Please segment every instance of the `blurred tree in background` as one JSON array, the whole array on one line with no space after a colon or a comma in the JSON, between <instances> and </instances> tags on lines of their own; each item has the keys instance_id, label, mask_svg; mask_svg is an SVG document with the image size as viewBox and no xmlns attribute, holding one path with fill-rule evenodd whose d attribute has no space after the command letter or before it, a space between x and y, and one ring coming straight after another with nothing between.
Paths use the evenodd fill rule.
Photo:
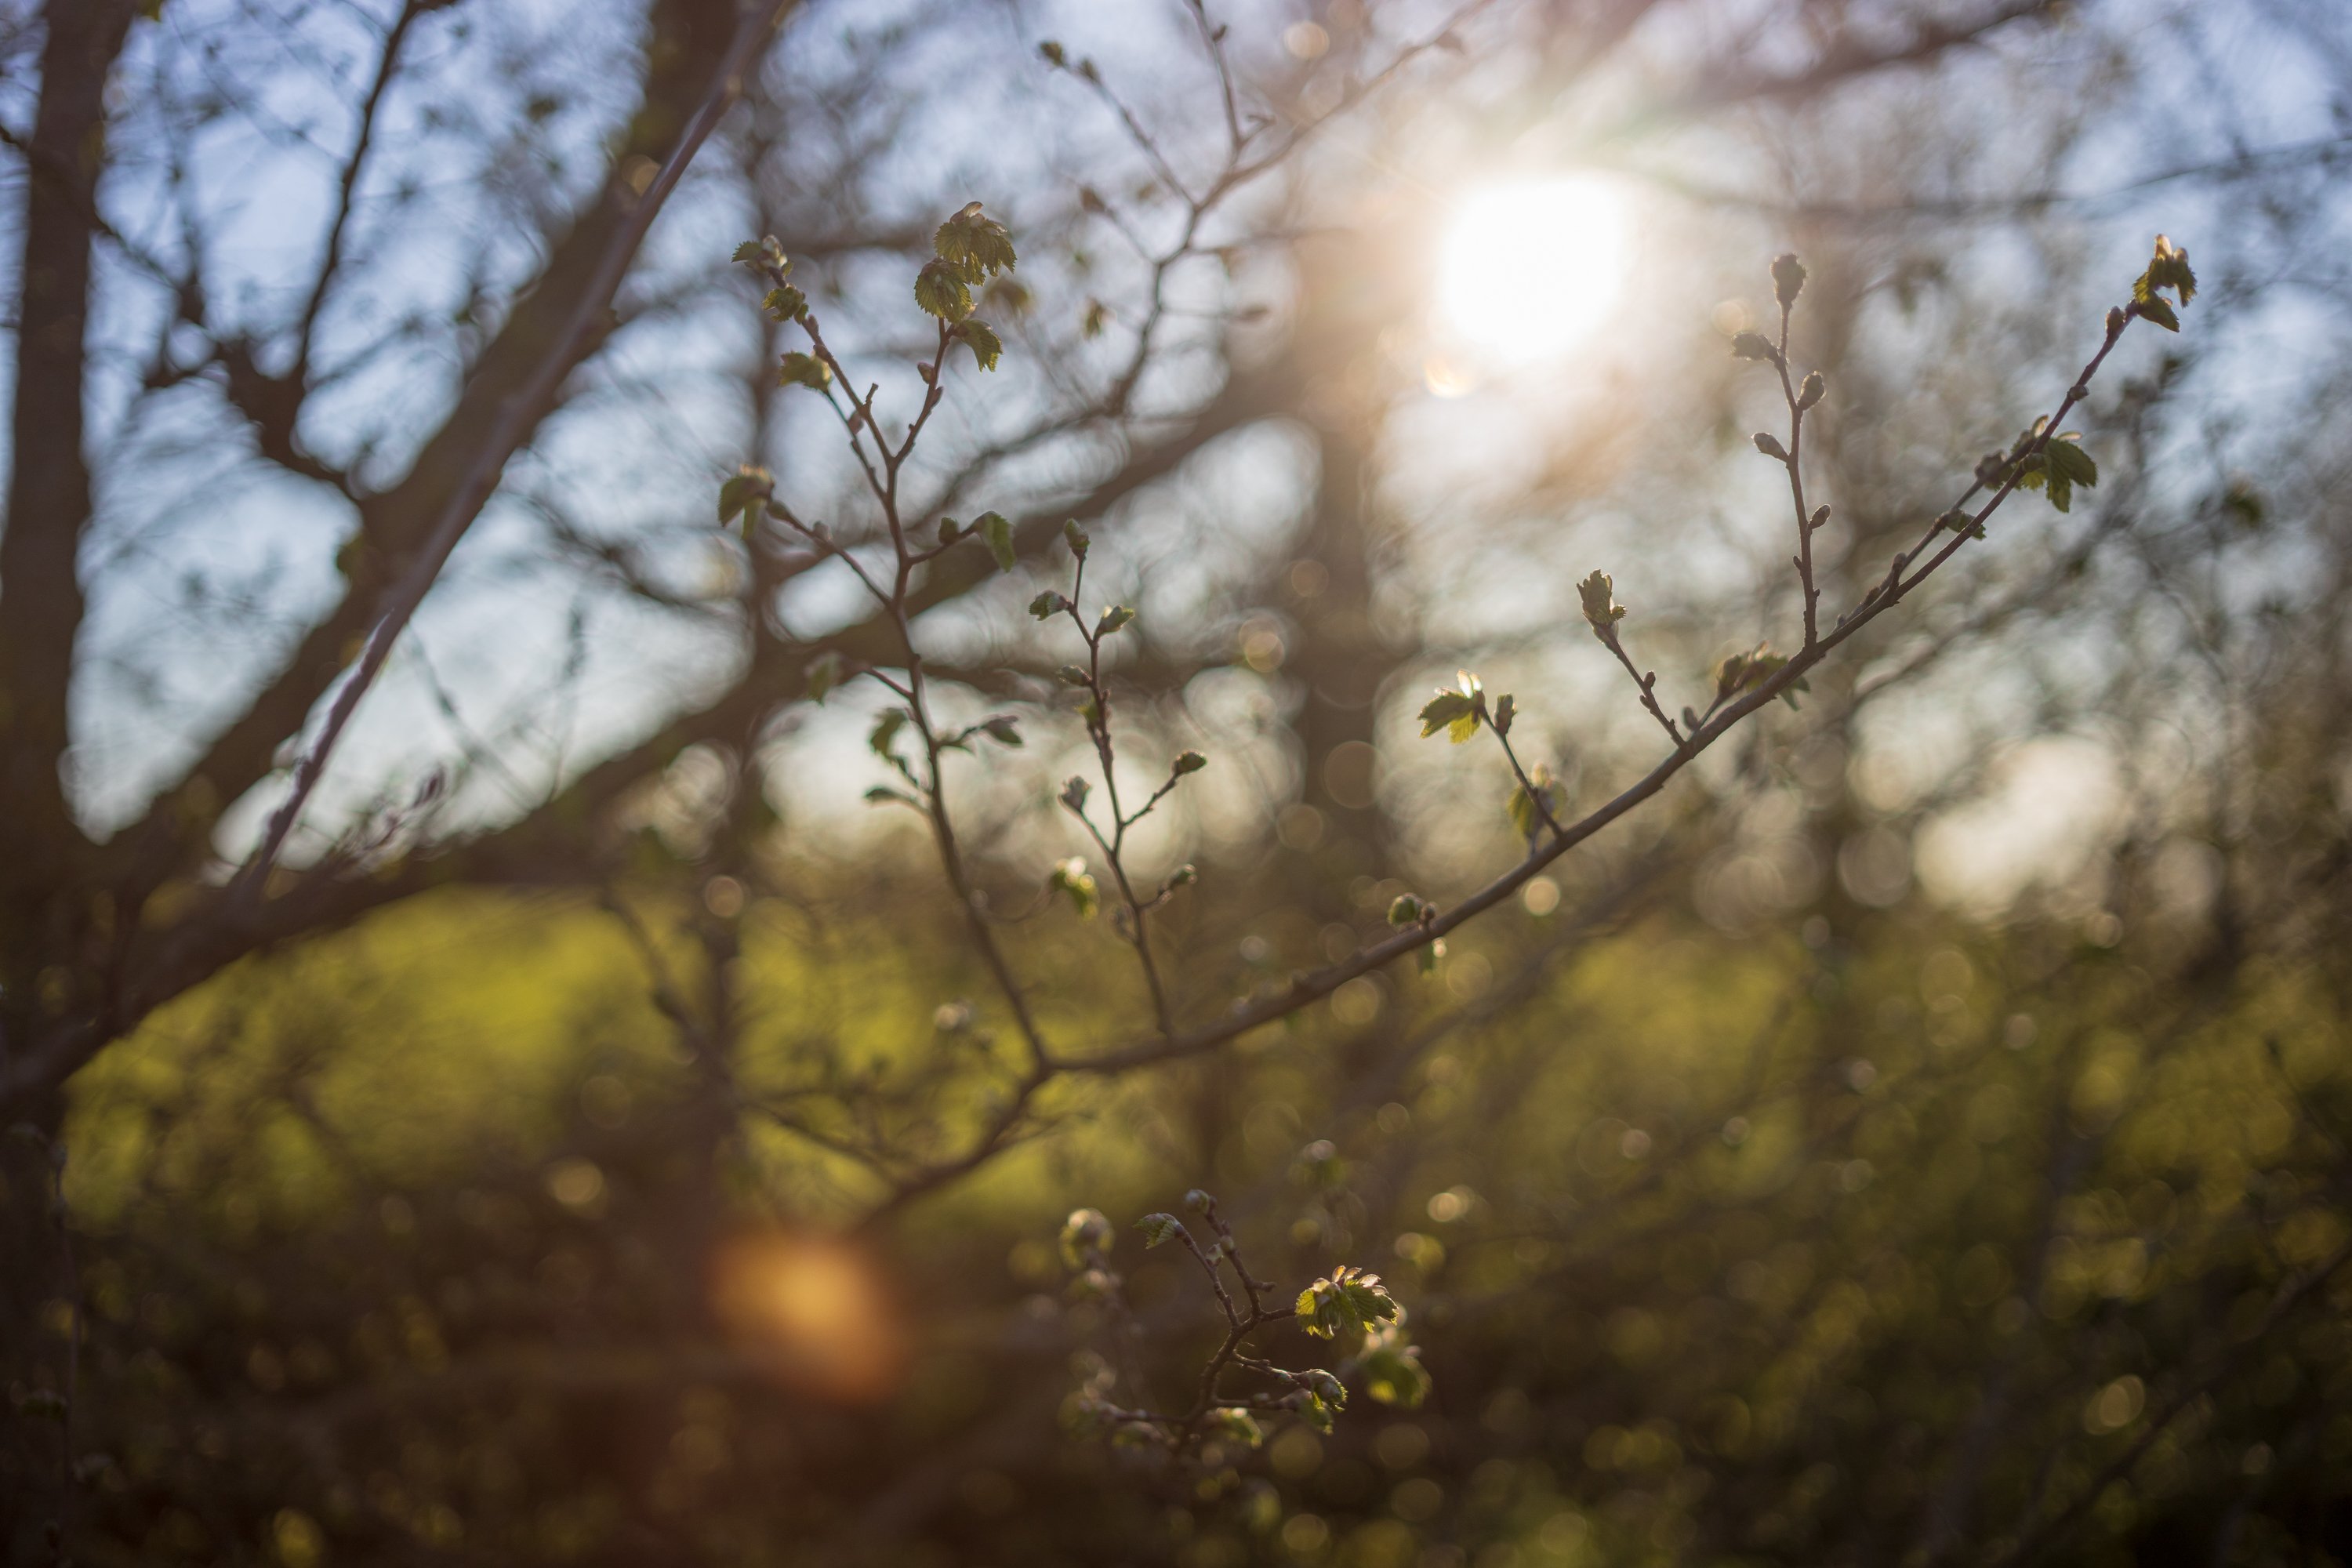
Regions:
<instances>
[{"instance_id":1,"label":"blurred tree in background","mask_svg":"<svg viewBox=\"0 0 2352 1568\"><path fill-rule=\"evenodd\" d=\"M12 1560L1338 1563L1507 1568L1580 1563L2352 1563L2352 1079L2347 1073L2352 650L2346 380L2352 27L2333 5L1645 0L1278 5L273 4L79 2L0 8L15 392L0 595L0 1523ZM1828 378L1803 448L1825 621L1858 601L2021 424L2058 404L2158 227L2195 253L2205 286L2182 337L2136 329L2074 416L2105 481L2063 513L2021 496L1943 571L1633 814L1454 931L1433 972L1392 963L1228 1042L1171 1049L1119 934L1044 889L1088 844L1053 796L1095 753L1057 670L1080 645L1022 606L1070 583L1065 518L1088 531L1087 593L1140 612L1104 651L1125 757L1208 756L1131 847L1150 888L1196 866L1151 924L1175 1018L1194 1031L1381 942L1400 894L1450 907L1522 859L1503 756L1418 741L1413 714L1462 668L1519 699L1513 742L1580 815L1657 763L1655 723L1586 627L1574 585L1606 569L1664 705L1704 707L1727 654L1802 640L1782 480L1748 443L1780 408L1728 343L1774 315L1763 258L1793 248L1812 268L1790 358ZM1003 513L1013 570L964 545L912 582L915 637L946 722L1018 712L1022 736L949 780L983 921L970 921L866 739L883 695L818 673L903 662L839 551L710 527L710 496L745 461L866 563L890 559L836 427L774 368L792 338L727 254L772 233L843 363L903 411L944 390L904 485L910 521ZM1257 1268L1291 1290L1346 1263L1380 1271L1409 1310L1433 1392L1173 1461L1069 1435L1076 1389L1118 1363L1128 1402L1181 1406L1223 1324L1190 1263L1127 1226L1208 1187ZM1021 265L978 292L1003 363L941 360L906 287L940 217L977 196L1013 232ZM413 586L424 596L271 864L256 858L370 635ZM1073 1284L1054 1237L1077 1205L1109 1214L1131 1321ZM1023 1089L1022 1029L970 936L991 930L1045 1038L1105 1066Z\"/></svg>"}]
</instances>

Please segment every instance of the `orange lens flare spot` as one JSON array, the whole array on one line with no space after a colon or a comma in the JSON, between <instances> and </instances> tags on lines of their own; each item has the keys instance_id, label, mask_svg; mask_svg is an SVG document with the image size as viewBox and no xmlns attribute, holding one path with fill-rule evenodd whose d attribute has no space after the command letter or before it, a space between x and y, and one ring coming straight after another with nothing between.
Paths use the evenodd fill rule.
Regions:
<instances>
[{"instance_id":1,"label":"orange lens flare spot","mask_svg":"<svg viewBox=\"0 0 2352 1568\"><path fill-rule=\"evenodd\" d=\"M803 1391L842 1403L863 1404L884 1398L896 1389L906 1361L906 1330L880 1271L866 1254L838 1239L767 1234L736 1238L721 1247L714 1260L711 1278L712 1308L731 1337L768 1363L779 1379Z\"/></svg>"}]
</instances>

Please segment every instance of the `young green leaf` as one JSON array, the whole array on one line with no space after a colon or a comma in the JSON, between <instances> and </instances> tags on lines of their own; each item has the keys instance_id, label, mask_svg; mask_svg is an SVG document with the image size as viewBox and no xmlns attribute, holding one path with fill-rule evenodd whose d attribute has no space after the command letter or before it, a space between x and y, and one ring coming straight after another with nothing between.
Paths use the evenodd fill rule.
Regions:
<instances>
[{"instance_id":1,"label":"young green leaf","mask_svg":"<svg viewBox=\"0 0 2352 1568\"><path fill-rule=\"evenodd\" d=\"M1582 612L1597 637L1605 641L1612 635L1615 623L1622 619L1628 611L1613 601L1613 581L1608 574L1596 570L1578 584Z\"/></svg>"},{"instance_id":2,"label":"young green leaf","mask_svg":"<svg viewBox=\"0 0 2352 1568\"><path fill-rule=\"evenodd\" d=\"M981 730L1001 744L1017 748L1024 745L1024 741L1018 731L1015 720L1012 716L999 715L982 721Z\"/></svg>"},{"instance_id":3,"label":"young green leaf","mask_svg":"<svg viewBox=\"0 0 2352 1568\"><path fill-rule=\"evenodd\" d=\"M1171 766L1171 776L1180 778L1203 769L1207 764L1207 760L1203 754L1196 751L1187 750L1178 754Z\"/></svg>"},{"instance_id":4,"label":"young green leaf","mask_svg":"<svg viewBox=\"0 0 2352 1568\"><path fill-rule=\"evenodd\" d=\"M1066 808L1075 813L1082 813L1089 792L1087 781L1082 775L1072 775L1065 784L1056 799ZM1074 865L1080 870L1084 870L1084 862L1080 860L1064 864Z\"/></svg>"},{"instance_id":5,"label":"young green leaf","mask_svg":"<svg viewBox=\"0 0 2352 1568\"><path fill-rule=\"evenodd\" d=\"M1171 1240L1185 1229L1176 1215L1165 1213L1154 1213L1144 1216L1136 1223L1135 1228L1143 1233L1147 1250L1152 1249Z\"/></svg>"},{"instance_id":6,"label":"young green leaf","mask_svg":"<svg viewBox=\"0 0 2352 1568\"><path fill-rule=\"evenodd\" d=\"M936 255L971 284L981 283L999 273L1014 269L1017 258L1005 226L983 216L981 202L971 202L935 230L933 243Z\"/></svg>"},{"instance_id":7,"label":"young green leaf","mask_svg":"<svg viewBox=\"0 0 2352 1568\"><path fill-rule=\"evenodd\" d=\"M1367 1274L1356 1268L1343 1266L1301 1292L1294 1307L1302 1330L1316 1337L1333 1338L1344 1328L1368 1331L1375 1323L1397 1318L1401 1310L1375 1275Z\"/></svg>"},{"instance_id":8,"label":"young green leaf","mask_svg":"<svg viewBox=\"0 0 2352 1568\"><path fill-rule=\"evenodd\" d=\"M797 287L782 285L770 290L763 300L763 308L772 320L779 323L801 321L806 314L806 298Z\"/></svg>"},{"instance_id":9,"label":"young green leaf","mask_svg":"<svg viewBox=\"0 0 2352 1568\"><path fill-rule=\"evenodd\" d=\"M1071 602L1057 591L1046 590L1033 599L1028 607L1030 614L1041 622L1047 620L1071 607Z\"/></svg>"},{"instance_id":10,"label":"young green leaf","mask_svg":"<svg viewBox=\"0 0 2352 1568\"><path fill-rule=\"evenodd\" d=\"M962 269L950 261L935 260L925 264L919 273L914 288L916 302L925 312L948 322L960 321L971 314L974 304Z\"/></svg>"},{"instance_id":11,"label":"young green leaf","mask_svg":"<svg viewBox=\"0 0 2352 1568\"><path fill-rule=\"evenodd\" d=\"M904 709L894 708L884 710L878 717L869 737L869 747L877 755L886 758L893 757L893 744L899 731L908 722L908 715Z\"/></svg>"},{"instance_id":12,"label":"young green leaf","mask_svg":"<svg viewBox=\"0 0 2352 1568\"><path fill-rule=\"evenodd\" d=\"M1445 729L1452 742L1458 744L1467 741L1475 733L1480 722L1478 703L1473 697L1460 690L1444 689L1417 714L1423 725L1421 735L1426 739Z\"/></svg>"},{"instance_id":13,"label":"young green leaf","mask_svg":"<svg viewBox=\"0 0 2352 1568\"><path fill-rule=\"evenodd\" d=\"M950 332L951 338L963 343L971 351L977 368L983 372L994 371L1000 362L1003 347L1000 338L987 323L975 318L967 318L957 324Z\"/></svg>"},{"instance_id":14,"label":"young green leaf","mask_svg":"<svg viewBox=\"0 0 2352 1568\"><path fill-rule=\"evenodd\" d=\"M822 360L812 354L795 351L781 355L778 383L780 386L800 385L821 393L830 384L831 372Z\"/></svg>"},{"instance_id":15,"label":"young green leaf","mask_svg":"<svg viewBox=\"0 0 2352 1568\"><path fill-rule=\"evenodd\" d=\"M999 512L990 511L974 521L971 530L983 540L1001 570L1008 572L1014 570L1018 561L1011 522Z\"/></svg>"},{"instance_id":16,"label":"young green leaf","mask_svg":"<svg viewBox=\"0 0 2352 1568\"><path fill-rule=\"evenodd\" d=\"M1136 611L1121 605L1106 608L1099 619L1095 632L1097 638L1116 633L1136 618Z\"/></svg>"},{"instance_id":17,"label":"young green leaf","mask_svg":"<svg viewBox=\"0 0 2352 1568\"><path fill-rule=\"evenodd\" d=\"M721 528L740 515L747 531L756 519L761 506L773 491L772 477L762 468L746 464L721 484L718 502L718 519Z\"/></svg>"},{"instance_id":18,"label":"young green leaf","mask_svg":"<svg viewBox=\"0 0 2352 1568\"><path fill-rule=\"evenodd\" d=\"M1507 807L1515 828L1524 839L1533 840L1544 825L1546 816L1556 804L1556 791L1549 770L1539 765L1529 774L1536 792L1531 795L1525 785L1515 787Z\"/></svg>"}]
</instances>

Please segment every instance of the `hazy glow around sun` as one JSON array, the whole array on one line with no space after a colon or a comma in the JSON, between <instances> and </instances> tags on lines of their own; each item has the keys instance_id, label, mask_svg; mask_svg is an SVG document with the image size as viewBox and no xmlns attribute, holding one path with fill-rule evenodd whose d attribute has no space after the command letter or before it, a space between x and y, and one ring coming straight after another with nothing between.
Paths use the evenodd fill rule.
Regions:
<instances>
[{"instance_id":1,"label":"hazy glow around sun","mask_svg":"<svg viewBox=\"0 0 2352 1568\"><path fill-rule=\"evenodd\" d=\"M1481 351L1505 360L1523 362L1562 352L1591 333L1615 306L1630 260L1630 226L1623 196L1616 185L1598 177L1580 175L1490 186L1471 194L1456 206L1440 257L1439 301L1445 322Z\"/></svg>"}]
</instances>

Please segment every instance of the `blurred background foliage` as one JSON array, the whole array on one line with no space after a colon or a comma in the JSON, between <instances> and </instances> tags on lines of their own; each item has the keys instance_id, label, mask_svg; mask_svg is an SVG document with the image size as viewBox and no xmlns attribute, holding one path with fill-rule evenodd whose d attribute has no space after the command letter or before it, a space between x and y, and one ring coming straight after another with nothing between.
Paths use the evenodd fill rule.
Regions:
<instances>
[{"instance_id":1,"label":"blurred background foliage","mask_svg":"<svg viewBox=\"0 0 2352 1568\"><path fill-rule=\"evenodd\" d=\"M575 374L439 591L315 816L305 851L335 884L301 925L270 930L95 1051L32 1121L68 1156L54 1224L47 1165L24 1144L0 1163L8 1230L1 1512L15 1561L1353 1564L2352 1563L2352 569L2342 166L2352 152L2352 28L2334 5L1570 3L1234 9L1243 104L1284 123L1336 114L1153 277L1181 214L1162 166L1213 163L1219 89L1184 7L807 4L642 255L598 353ZM266 758L226 798L197 798L222 735L299 668L373 580L376 519L595 193L673 131L659 74L694 47L692 5L385 12L415 28L299 420L272 425L247 376L299 331L313 257L256 223L332 210L336 187L301 166L345 142L386 25L381 8L167 4L117 65L105 184L115 226L212 272L192 320L109 251L91 328L95 492L71 750L61 761L93 843L127 843L160 802L203 847L157 905L201 908L283 784ZM1408 963L1215 1052L1138 1071L1070 1075L1000 1153L971 1141L1018 1076L1016 1040L923 838L856 803L879 775L846 694L799 702L802 668L826 648L881 658L845 579L820 562L740 549L708 526L719 474L756 456L853 538L848 475L807 412L770 385L777 343L722 262L741 231L775 232L853 344L906 384L908 262L938 216L983 195L1022 246L1005 371L964 378L922 478L932 510L1017 514L1025 563L927 587L926 659L975 716L1018 710L1030 743L958 779L963 837L1047 1034L1074 1048L1150 1038L1139 986L1104 923L1027 910L1047 869L1082 848L1049 801L1083 733L1049 682L1068 652L1019 613L1066 579L1059 521L1095 535L1089 582L1142 609L1121 681L1130 753L1200 745L1211 762L1140 857L1202 868L1157 929L1181 1013L1346 957L1386 932L1391 901L1451 902L1517 860L1501 759L1413 739L1411 713L1459 667L1516 694L1572 810L1604 801L1655 760L1648 721L1576 612L1571 584L1597 565L1633 607L1627 638L1663 691L1766 635L1794 642L1787 529L1746 437L1760 389L1727 352L1755 323L1769 255L1800 249L1813 268L1793 353L1828 374L1808 467L1833 507L1825 609L1849 605L1963 486L1978 456L2053 404L2167 228L2207 286L2180 339L2134 336L2080 416L2104 483L2063 517L2038 500L1815 677L1801 710L1759 714L1662 801L1453 938L1433 973ZM1377 1269L1410 1312L1434 1391L1157 1463L1064 1432L1096 1352L1140 1363L1142 1390L1180 1402L1220 1331L1193 1275L1125 1226L1204 1186L1285 1291L1352 1262ZM1622 248L1570 227L1546 258L1562 296L1521 308L1529 331L1601 301L1578 334L1538 356L1436 309L1454 199L1463 191L1575 172ZM1136 1332L1071 1289L1053 1240L1077 1205L1119 1225ZM29 124L37 13L12 15L1 118ZM1042 38L1087 58L1150 139L1131 141L1090 83L1037 57Z\"/></svg>"}]
</instances>

